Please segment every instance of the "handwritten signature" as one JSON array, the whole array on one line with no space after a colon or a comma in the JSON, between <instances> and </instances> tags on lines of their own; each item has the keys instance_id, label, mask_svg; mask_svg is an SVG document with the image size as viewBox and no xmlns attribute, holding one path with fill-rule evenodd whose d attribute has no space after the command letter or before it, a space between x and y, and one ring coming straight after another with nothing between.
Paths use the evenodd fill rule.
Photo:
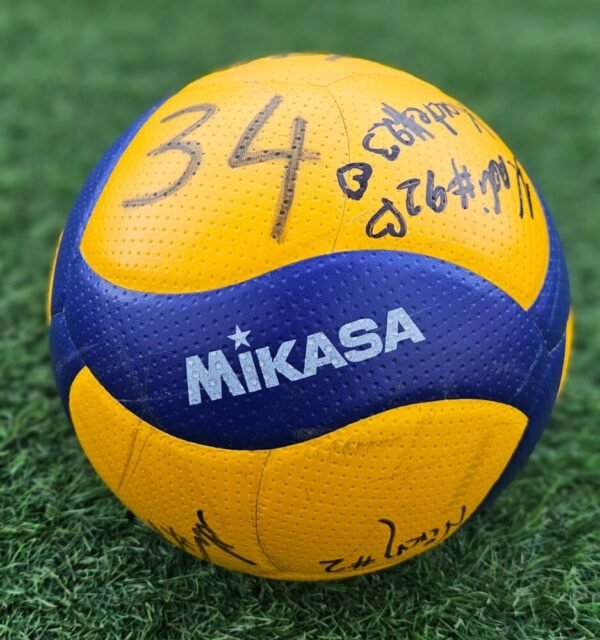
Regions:
<instances>
[{"instance_id":1,"label":"handwritten signature","mask_svg":"<svg viewBox=\"0 0 600 640\"><path fill-rule=\"evenodd\" d=\"M323 565L325 573L338 573L362 569L382 559L387 560L397 558L416 548L429 546L444 539L464 522L468 508L462 504L458 518L455 522L449 519L442 525L434 527L406 540L398 541L396 524L393 520L384 518L377 521L387 528L388 534L386 545L381 557L363 553L353 562L347 562L345 558L337 558L329 560L321 560L318 564Z\"/></svg>"},{"instance_id":2,"label":"handwritten signature","mask_svg":"<svg viewBox=\"0 0 600 640\"><path fill-rule=\"evenodd\" d=\"M448 133L457 137L458 131L452 123L459 116L466 115L471 123L479 133L487 132L491 137L496 137L494 133L469 110L464 106L450 102L430 102L419 106L411 106L403 110L399 110L385 103L382 103L383 118L371 126L363 138L362 145L366 151L381 156L389 161L394 161L399 157L402 148L410 147L417 143L424 143L436 138L436 132L441 127Z\"/></svg>"},{"instance_id":3,"label":"handwritten signature","mask_svg":"<svg viewBox=\"0 0 600 640\"><path fill-rule=\"evenodd\" d=\"M209 551L209 547L214 547L243 562L250 565L255 565L256 563L240 554L235 550L235 546L224 541L207 522L203 509L200 509L196 511L197 521L192 528L192 538L193 542L187 537L179 533L171 526L163 526L157 525L151 521L147 521L148 526L156 532L169 540L174 544L184 551L191 553L194 549L198 550L205 561L211 562Z\"/></svg>"},{"instance_id":4,"label":"handwritten signature","mask_svg":"<svg viewBox=\"0 0 600 640\"><path fill-rule=\"evenodd\" d=\"M486 215L492 212L497 215L502 212L500 194L502 190L511 190L513 182L509 172L509 167L513 170L519 198L519 217L523 218L527 211L530 218L534 218L531 190L521 166L515 158L507 161L500 155L496 158L490 159L486 167L475 178L466 164L459 165L455 159L451 159L451 176L449 181L439 182L436 174L432 169L427 170L426 178L412 177L404 180L397 185L397 190L404 193L403 211L391 198L381 197L382 205L369 219L366 225L366 235L376 239L388 235L400 238L405 236L408 231L407 216L416 217L423 212L424 207L437 214L443 213L447 208L450 195L458 198L462 210L468 210L472 202L487 195L492 201L481 207Z\"/></svg>"}]
</instances>

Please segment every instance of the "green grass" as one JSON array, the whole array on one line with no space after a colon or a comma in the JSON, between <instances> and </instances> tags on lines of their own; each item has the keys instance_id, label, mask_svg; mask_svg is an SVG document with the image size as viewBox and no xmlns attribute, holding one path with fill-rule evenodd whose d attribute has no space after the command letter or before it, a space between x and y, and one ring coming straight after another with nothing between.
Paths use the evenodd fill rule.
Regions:
<instances>
[{"instance_id":1,"label":"green grass","mask_svg":"<svg viewBox=\"0 0 600 640\"><path fill-rule=\"evenodd\" d=\"M180 638L374 638L571 640L600 637L598 508L600 459L597 428L600 417L600 165L599 0L440 1L288 0L75 2L40 0L1 3L0 19L0 638ZM399 66L432 81L471 106L500 131L544 189L563 238L569 262L578 328L570 380L544 437L525 470L489 511L470 522L452 540L434 551L389 571L340 583L302 584L269 582L203 565L164 542L128 515L91 470L62 411L51 377L44 319L46 278L54 244L84 177L112 140L149 104L193 78L234 61L287 50L326 50L368 57Z\"/></svg>"}]
</instances>

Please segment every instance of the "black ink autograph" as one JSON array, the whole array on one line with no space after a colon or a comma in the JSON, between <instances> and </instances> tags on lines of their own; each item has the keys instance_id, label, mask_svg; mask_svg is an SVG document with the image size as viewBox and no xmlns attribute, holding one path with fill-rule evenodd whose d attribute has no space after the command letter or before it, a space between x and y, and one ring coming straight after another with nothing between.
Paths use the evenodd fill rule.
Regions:
<instances>
[{"instance_id":1,"label":"black ink autograph","mask_svg":"<svg viewBox=\"0 0 600 640\"><path fill-rule=\"evenodd\" d=\"M389 536L384 555L386 559L400 557L403 553L412 549L419 545L428 546L438 541L438 536L440 532L440 527L435 527L403 542L397 544L396 535L396 526L393 521L386 519L380 519L379 522L385 525L389 528ZM460 526L464 521L466 513L466 506L462 505L460 515L458 521L454 522L447 520L444 526L444 531L442 535L439 539L440 542L448 536L451 530Z\"/></svg>"},{"instance_id":2,"label":"black ink autograph","mask_svg":"<svg viewBox=\"0 0 600 640\"><path fill-rule=\"evenodd\" d=\"M390 161L395 161L401 153L402 147L410 147L419 142L426 142L435 138L436 127L443 127L445 131L454 136L458 135L458 131L451 123L454 119L462 115L467 115L473 125L479 133L485 132L494 137L494 133L469 110L462 105L449 102L429 102L418 107L412 106L400 111L385 103L381 104L384 115L381 121L374 123L363 138L362 145L365 150L381 156ZM388 141L391 136L392 142Z\"/></svg>"},{"instance_id":3,"label":"black ink autograph","mask_svg":"<svg viewBox=\"0 0 600 640\"><path fill-rule=\"evenodd\" d=\"M207 523L204 514L202 510L197 510L197 517L198 521L194 526L192 530L197 547L201 552L205 560L211 561L206 547L213 545L232 556L250 565L255 565L256 563L246 558L234 551L234 546L221 540L212 528Z\"/></svg>"},{"instance_id":4,"label":"black ink autograph","mask_svg":"<svg viewBox=\"0 0 600 640\"><path fill-rule=\"evenodd\" d=\"M490 207L494 214L502 213L500 193L511 188L511 178L508 167L514 170L519 200L519 217L523 218L527 210L530 218L534 218L530 187L517 160L507 161L500 154L496 159L492 159L475 180L470 170L465 164L459 165L455 159L451 160L451 179L446 183L440 184L434 171L428 169L424 183L421 178L412 177L397 184L397 190L404 193L404 205L403 210L389 198L381 198L382 205L369 219L365 229L368 236L375 239L388 235L400 238L406 235L408 227L404 212L411 218L420 215L425 207L434 213L439 214L444 212L451 196L458 198L462 209L466 211L479 196L491 196L491 203L482 207L485 214L490 213Z\"/></svg>"},{"instance_id":5,"label":"black ink autograph","mask_svg":"<svg viewBox=\"0 0 600 640\"><path fill-rule=\"evenodd\" d=\"M191 552L196 548L201 554L205 561L212 562L209 553L208 548L212 546L217 548L245 563L251 565L255 565L256 563L236 552L234 545L228 543L221 539L211 526L207 523L205 515L202 509L196 511L197 521L191 531L194 544L185 536L175 531L172 526L160 526L148 520L147 525L157 533L167 538L174 544L184 551Z\"/></svg>"},{"instance_id":6,"label":"black ink autograph","mask_svg":"<svg viewBox=\"0 0 600 640\"><path fill-rule=\"evenodd\" d=\"M461 505L460 514L456 521L448 520L442 526L434 527L404 541L398 542L396 524L392 520L384 518L377 520L388 529L388 537L382 557L386 560L397 558L417 547L425 547L444 540L452 530L457 528L464 522L467 510L466 505ZM339 573L347 571L356 571L377 562L377 558L372 555L360 554L354 562L348 564L344 558L337 558L330 560L322 560L318 563L324 566L324 573Z\"/></svg>"}]
</instances>

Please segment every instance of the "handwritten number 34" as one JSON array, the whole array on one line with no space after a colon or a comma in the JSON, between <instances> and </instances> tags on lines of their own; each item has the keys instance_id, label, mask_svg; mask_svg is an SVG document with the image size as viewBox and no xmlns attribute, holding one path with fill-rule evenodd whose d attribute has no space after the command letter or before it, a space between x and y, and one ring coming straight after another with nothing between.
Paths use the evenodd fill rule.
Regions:
<instances>
[{"instance_id":1,"label":"handwritten number 34","mask_svg":"<svg viewBox=\"0 0 600 640\"><path fill-rule=\"evenodd\" d=\"M277 95L266 104L251 121L242 134L229 158L229 167L234 168L282 159L285 163L285 170L277 204L271 235L276 240L280 242L294 197L297 174L301 160L319 160L319 153L303 149L307 125L306 121L300 117L294 118L289 149L249 150L259 132L281 103L283 98ZM192 112L201 112L202 116L172 138L149 152L147 156L156 156L169 151L177 151L188 155L188 162L183 172L174 182L157 191L123 201L123 207L136 207L148 205L167 197L183 187L195 174L201 164L202 152L200 143L188 137L216 112L216 106L209 104L201 104L187 107L163 118L160 123L168 122Z\"/></svg>"}]
</instances>

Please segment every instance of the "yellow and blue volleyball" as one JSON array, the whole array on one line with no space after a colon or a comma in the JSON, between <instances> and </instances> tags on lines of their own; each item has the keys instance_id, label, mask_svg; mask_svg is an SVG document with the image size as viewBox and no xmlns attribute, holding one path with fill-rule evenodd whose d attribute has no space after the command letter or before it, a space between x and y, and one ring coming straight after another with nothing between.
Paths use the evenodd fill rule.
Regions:
<instances>
[{"instance_id":1,"label":"yellow and blue volleyball","mask_svg":"<svg viewBox=\"0 0 600 640\"><path fill-rule=\"evenodd\" d=\"M559 238L542 197L517 157L481 118L437 88L402 71L369 61L331 55L293 55L265 58L209 74L151 108L116 141L90 175L72 211L57 250L49 301L51 355L58 389L85 453L105 483L143 522L181 549L223 567L271 578L313 580L345 578L389 567L439 545L499 494L527 459L547 423L567 367L571 330L568 277Z\"/></svg>"}]
</instances>

